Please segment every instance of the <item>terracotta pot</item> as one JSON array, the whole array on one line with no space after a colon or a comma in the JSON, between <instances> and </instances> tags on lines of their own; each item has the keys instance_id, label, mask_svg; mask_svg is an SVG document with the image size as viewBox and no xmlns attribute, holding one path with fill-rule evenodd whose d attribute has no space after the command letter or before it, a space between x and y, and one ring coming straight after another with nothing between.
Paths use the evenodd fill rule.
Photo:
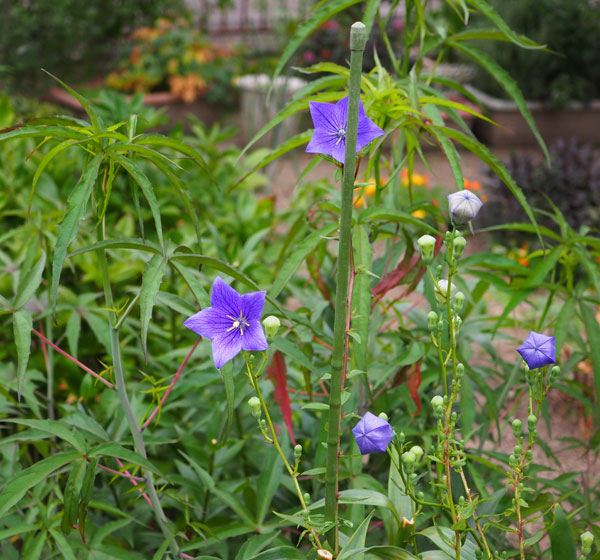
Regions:
<instances>
[{"instance_id":1,"label":"terracotta pot","mask_svg":"<svg viewBox=\"0 0 600 560\"><path fill-rule=\"evenodd\" d=\"M553 141L561 137L565 138L576 137L585 142L597 142L600 138L600 100L596 100L586 105L578 102L573 103L561 110L556 110L547 104L539 101L528 101L527 105L542 136L546 142ZM537 141L526 122L513 102L495 98L467 85L468 90L478 99L487 110L487 114L498 126L476 119L474 130L477 136L483 141L489 145L497 147L530 146L537 145Z\"/></svg>"}]
</instances>

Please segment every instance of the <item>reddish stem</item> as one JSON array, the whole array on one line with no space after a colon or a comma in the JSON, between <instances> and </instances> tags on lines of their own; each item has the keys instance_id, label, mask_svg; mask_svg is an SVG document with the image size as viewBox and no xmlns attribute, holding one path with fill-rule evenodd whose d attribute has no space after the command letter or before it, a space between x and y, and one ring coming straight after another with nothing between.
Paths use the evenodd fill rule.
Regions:
<instances>
[{"instance_id":1,"label":"reddish stem","mask_svg":"<svg viewBox=\"0 0 600 560\"><path fill-rule=\"evenodd\" d=\"M129 475L106 466L101 464L96 465L101 469L111 473L128 479L140 481L144 481L145 480L141 477L136 477L132 475Z\"/></svg>"},{"instance_id":2,"label":"reddish stem","mask_svg":"<svg viewBox=\"0 0 600 560\"><path fill-rule=\"evenodd\" d=\"M181 364L174 377L170 385L163 396L159 404L148 418L141 427L142 431L146 429L153 419L163 406L167 398L174 387L184 367L202 338L203 337L198 337L194 344Z\"/></svg>"},{"instance_id":3,"label":"reddish stem","mask_svg":"<svg viewBox=\"0 0 600 560\"><path fill-rule=\"evenodd\" d=\"M137 487L139 483L136 481L136 477L132 476L126 468L123 472L126 477L130 480L133 485ZM144 498L151 507L153 507L150 499L147 495L142 488L138 488L138 491L142 494ZM125 468L123 464L119 458L115 457L115 459L121 469Z\"/></svg>"},{"instance_id":4,"label":"reddish stem","mask_svg":"<svg viewBox=\"0 0 600 560\"><path fill-rule=\"evenodd\" d=\"M92 375L111 389L115 391L115 386L110 382L81 362L59 347L48 339L40 332L33 328L32 327L32 332L38 336L41 340L48 344L58 352L70 360L84 370Z\"/></svg>"}]
</instances>

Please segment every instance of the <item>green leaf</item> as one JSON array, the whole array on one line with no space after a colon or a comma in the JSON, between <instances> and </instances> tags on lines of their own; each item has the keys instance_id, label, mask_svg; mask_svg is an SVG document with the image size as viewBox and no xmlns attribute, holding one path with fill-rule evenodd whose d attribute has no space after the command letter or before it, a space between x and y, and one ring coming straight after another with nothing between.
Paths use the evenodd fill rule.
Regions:
<instances>
[{"instance_id":1,"label":"green leaf","mask_svg":"<svg viewBox=\"0 0 600 560\"><path fill-rule=\"evenodd\" d=\"M46 531L42 531L36 535L33 539L28 542L28 546L26 548L20 556L21 560L38 560L42 553L44 546L46 542L47 535Z\"/></svg>"},{"instance_id":2,"label":"green leaf","mask_svg":"<svg viewBox=\"0 0 600 560\"><path fill-rule=\"evenodd\" d=\"M138 136L133 139L134 144L150 145L165 148L169 148L183 154L188 156L200 167L206 171L208 168L205 160L200 152L191 146L173 138L154 133L152 134L143 134Z\"/></svg>"},{"instance_id":3,"label":"green leaf","mask_svg":"<svg viewBox=\"0 0 600 560\"><path fill-rule=\"evenodd\" d=\"M309 234L294 250L281 267L276 276L273 284L269 292L269 296L274 299L277 297L292 277L308 254L315 249L324 238L334 233L338 228L338 223L331 223Z\"/></svg>"},{"instance_id":4,"label":"green leaf","mask_svg":"<svg viewBox=\"0 0 600 560\"><path fill-rule=\"evenodd\" d=\"M48 433L65 441L71 445L83 455L86 451L85 439L77 432L61 421L26 419L14 418L16 419L3 419L2 422L8 422L26 426L44 432Z\"/></svg>"},{"instance_id":5,"label":"green leaf","mask_svg":"<svg viewBox=\"0 0 600 560\"><path fill-rule=\"evenodd\" d=\"M63 508L61 523L61 529L64 534L68 534L71 530L76 520L77 512L77 505L82 482L86 472L87 466L87 460L83 457L74 462L73 466L68 478L64 493Z\"/></svg>"},{"instance_id":6,"label":"green leaf","mask_svg":"<svg viewBox=\"0 0 600 560\"><path fill-rule=\"evenodd\" d=\"M550 155L544 140L541 135L536 125L532 115L520 90L513 78L490 57L480 50L463 42L449 40L449 44L472 59L478 65L485 69L500 85L514 102L537 140L539 145L543 152L547 162L550 162Z\"/></svg>"},{"instance_id":7,"label":"green leaf","mask_svg":"<svg viewBox=\"0 0 600 560\"><path fill-rule=\"evenodd\" d=\"M94 132L98 132L100 129L100 124L99 119L97 115L92 108L91 104L87 99L63 82L58 78L49 72L44 69L41 70L57 82L69 93L79 101L87 115L90 117L91 122Z\"/></svg>"},{"instance_id":8,"label":"green leaf","mask_svg":"<svg viewBox=\"0 0 600 560\"><path fill-rule=\"evenodd\" d=\"M244 542L234 560L248 560L260 552L274 540L279 536L279 532L274 532L269 534L262 534L256 535Z\"/></svg>"},{"instance_id":9,"label":"green leaf","mask_svg":"<svg viewBox=\"0 0 600 560\"><path fill-rule=\"evenodd\" d=\"M372 511L362 522L341 550L337 560L363 560L363 554L359 553L357 549L364 549L366 537L368 531L371 519L375 511Z\"/></svg>"},{"instance_id":10,"label":"green leaf","mask_svg":"<svg viewBox=\"0 0 600 560\"><path fill-rule=\"evenodd\" d=\"M309 19L299 27L294 36L287 43L287 45L279 59L278 63L273 75L273 79L277 78L298 47L319 27L326 21L330 19L339 12L362 1L363 0L330 0L320 4L320 6L311 10Z\"/></svg>"},{"instance_id":11,"label":"green leaf","mask_svg":"<svg viewBox=\"0 0 600 560\"><path fill-rule=\"evenodd\" d=\"M24 534L41 528L37 525L33 524L21 524L19 525L15 525L6 529L0 531L0 542L10 538L11 537Z\"/></svg>"},{"instance_id":12,"label":"green leaf","mask_svg":"<svg viewBox=\"0 0 600 560\"><path fill-rule=\"evenodd\" d=\"M52 473L64 465L81 457L81 453L73 451L51 456L38 462L22 471L17 474L4 489L0 495L0 515L4 515L11 507L18 503L27 492L30 489L47 478Z\"/></svg>"},{"instance_id":13,"label":"green leaf","mask_svg":"<svg viewBox=\"0 0 600 560\"><path fill-rule=\"evenodd\" d=\"M0 141L15 138L42 137L63 138L77 140L85 140L90 139L88 135L76 131L72 129L60 126L41 126L21 125L16 128L0 133Z\"/></svg>"},{"instance_id":14,"label":"green leaf","mask_svg":"<svg viewBox=\"0 0 600 560\"><path fill-rule=\"evenodd\" d=\"M356 550L355 553L368 553L370 559L372 558L376 558L384 560L433 560L433 556L430 555L432 551L423 552L420 558L405 550L394 546L373 546ZM448 560L447 556L443 554L442 560Z\"/></svg>"},{"instance_id":15,"label":"green leaf","mask_svg":"<svg viewBox=\"0 0 600 560\"><path fill-rule=\"evenodd\" d=\"M57 548L61 553L65 560L78 560L71 546L63 535L59 532L54 529L50 529L49 531L53 538L57 546Z\"/></svg>"},{"instance_id":16,"label":"green leaf","mask_svg":"<svg viewBox=\"0 0 600 560\"><path fill-rule=\"evenodd\" d=\"M120 238L100 241L88 246L76 250L68 254L68 257L72 257L78 255L91 251L94 251L100 249L120 249L124 248L155 253L161 253L160 247L150 241L137 238Z\"/></svg>"},{"instance_id":17,"label":"green leaf","mask_svg":"<svg viewBox=\"0 0 600 560\"><path fill-rule=\"evenodd\" d=\"M77 234L79 223L84 217L87 204L92 192L99 170L102 159L102 154L97 154L87 166L81 176L80 180L71 193L68 198L68 205L66 213L58 228L58 233L52 267L51 305L53 314L56 312L56 301L62 268L67 252L68 247L75 238Z\"/></svg>"},{"instance_id":18,"label":"green leaf","mask_svg":"<svg viewBox=\"0 0 600 560\"><path fill-rule=\"evenodd\" d=\"M234 383L232 366L231 362L227 362L219 371L224 384L226 396L226 411L227 413L222 422L219 437L219 441L224 442L227 440L232 425L234 412L235 412L235 383Z\"/></svg>"},{"instance_id":19,"label":"green leaf","mask_svg":"<svg viewBox=\"0 0 600 560\"><path fill-rule=\"evenodd\" d=\"M18 396L19 402L21 396L31 349L31 331L33 327L31 312L21 309L13 313L13 329L16 347L17 347L17 368Z\"/></svg>"},{"instance_id":20,"label":"green leaf","mask_svg":"<svg viewBox=\"0 0 600 560\"><path fill-rule=\"evenodd\" d=\"M65 332L69 346L69 350L72 356L77 359L78 351L78 345L81 328L81 317L80 313L76 310L74 310L69 317L66 325Z\"/></svg>"},{"instance_id":21,"label":"green leaf","mask_svg":"<svg viewBox=\"0 0 600 560\"><path fill-rule=\"evenodd\" d=\"M140 294L140 304L141 339L144 356L147 363L147 340L148 328L156 298L168 266L168 262L167 258L157 254L148 262L144 272Z\"/></svg>"},{"instance_id":22,"label":"green leaf","mask_svg":"<svg viewBox=\"0 0 600 560\"><path fill-rule=\"evenodd\" d=\"M33 268L20 280L19 290L14 302L13 307L16 310L26 304L35 293L41 283L46 261L46 254L43 250L40 258Z\"/></svg>"},{"instance_id":23,"label":"green leaf","mask_svg":"<svg viewBox=\"0 0 600 560\"><path fill-rule=\"evenodd\" d=\"M87 455L90 459L97 456L104 456L115 457L124 460L125 462L140 466L158 475L161 475L160 471L148 460L144 458L140 455L114 442L107 442L90 449Z\"/></svg>"},{"instance_id":24,"label":"green leaf","mask_svg":"<svg viewBox=\"0 0 600 560\"><path fill-rule=\"evenodd\" d=\"M257 524L262 524L269 510L269 507L281 480L283 464L279 461L279 455L276 448L272 447L263 455L261 463L263 468L257 482Z\"/></svg>"},{"instance_id":25,"label":"green leaf","mask_svg":"<svg viewBox=\"0 0 600 560\"><path fill-rule=\"evenodd\" d=\"M279 546L260 553L248 559L249 560L307 560L307 557L295 547L287 546Z\"/></svg>"},{"instance_id":26,"label":"green leaf","mask_svg":"<svg viewBox=\"0 0 600 560\"><path fill-rule=\"evenodd\" d=\"M454 531L447 527L435 526L431 526L417 533L426 537L434 543L441 550L451 558L455 557L456 553L453 547L449 544L456 536ZM467 536L466 540L462 545L460 549L460 556L462 560L476 560L477 558L475 553L478 548L472 537Z\"/></svg>"},{"instance_id":27,"label":"green leaf","mask_svg":"<svg viewBox=\"0 0 600 560\"><path fill-rule=\"evenodd\" d=\"M576 560L577 556L575 540L568 520L561 506L557 505L554 511L554 521L548 532L550 538L552 554L552 560Z\"/></svg>"},{"instance_id":28,"label":"green leaf","mask_svg":"<svg viewBox=\"0 0 600 560\"><path fill-rule=\"evenodd\" d=\"M175 534L172 534L166 538L153 556L152 560L161 560L170 544L176 536Z\"/></svg>"},{"instance_id":29,"label":"green leaf","mask_svg":"<svg viewBox=\"0 0 600 560\"><path fill-rule=\"evenodd\" d=\"M596 399L600 399L600 326L592 310L584 301L581 301L579 307L580 312L585 328L587 337L594 375Z\"/></svg>"},{"instance_id":30,"label":"green leaf","mask_svg":"<svg viewBox=\"0 0 600 560\"><path fill-rule=\"evenodd\" d=\"M122 168L126 170L138 185L142 191L150 208L154 221L159 244L162 248L164 246L162 226L160 210L160 206L153 189L150 181L140 168L131 160L119 154L113 153L109 156L116 161Z\"/></svg>"}]
</instances>

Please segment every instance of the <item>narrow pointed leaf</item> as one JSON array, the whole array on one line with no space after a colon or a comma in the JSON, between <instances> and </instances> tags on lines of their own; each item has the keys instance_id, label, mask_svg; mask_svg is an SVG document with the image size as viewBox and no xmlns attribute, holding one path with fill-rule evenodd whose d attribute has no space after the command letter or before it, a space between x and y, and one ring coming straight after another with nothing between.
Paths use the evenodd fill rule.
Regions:
<instances>
[{"instance_id":1,"label":"narrow pointed leaf","mask_svg":"<svg viewBox=\"0 0 600 560\"><path fill-rule=\"evenodd\" d=\"M13 308L17 310L27 303L29 300L35 293L41 283L46 261L46 254L43 250L40 258L33 268L20 281L19 291L15 299Z\"/></svg>"},{"instance_id":2,"label":"narrow pointed leaf","mask_svg":"<svg viewBox=\"0 0 600 560\"><path fill-rule=\"evenodd\" d=\"M561 506L557 505L554 511L554 521L548 532L550 538L552 554L552 560L576 560L577 556L575 540L568 520Z\"/></svg>"},{"instance_id":3,"label":"narrow pointed leaf","mask_svg":"<svg viewBox=\"0 0 600 560\"><path fill-rule=\"evenodd\" d=\"M167 269L168 262L166 258L157 254L149 261L144 272L140 294L141 341L144 354L147 362L147 340L148 328L152 315L152 311L162 282Z\"/></svg>"},{"instance_id":4,"label":"narrow pointed leaf","mask_svg":"<svg viewBox=\"0 0 600 560\"><path fill-rule=\"evenodd\" d=\"M92 160L85 169L79 181L70 195L68 199L68 205L66 213L58 228L58 234L52 267L51 302L53 314L55 313L56 307L56 301L62 268L66 257L68 247L75 238L78 231L79 223L84 217L87 204L92 192L99 170L102 159L102 154L98 154Z\"/></svg>"},{"instance_id":5,"label":"narrow pointed leaf","mask_svg":"<svg viewBox=\"0 0 600 560\"><path fill-rule=\"evenodd\" d=\"M31 349L31 341L32 319L31 313L23 309L16 311L13 315L13 329L17 351L17 360L18 399L20 400Z\"/></svg>"}]
</instances>

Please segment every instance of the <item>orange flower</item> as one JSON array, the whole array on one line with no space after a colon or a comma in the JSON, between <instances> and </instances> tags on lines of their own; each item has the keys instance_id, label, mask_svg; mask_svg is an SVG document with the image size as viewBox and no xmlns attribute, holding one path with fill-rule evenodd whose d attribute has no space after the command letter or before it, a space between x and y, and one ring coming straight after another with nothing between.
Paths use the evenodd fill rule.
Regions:
<instances>
[{"instance_id":1,"label":"orange flower","mask_svg":"<svg viewBox=\"0 0 600 560\"><path fill-rule=\"evenodd\" d=\"M370 197L374 196L376 191L377 187L376 183L374 179L370 179L364 182L368 183L361 187L355 187L355 190L361 194L355 194L353 201L353 205L356 207L362 206L366 207L366 202L363 198ZM386 181L385 179L381 179L379 184L384 185Z\"/></svg>"},{"instance_id":2,"label":"orange flower","mask_svg":"<svg viewBox=\"0 0 600 560\"><path fill-rule=\"evenodd\" d=\"M468 190L477 191L481 191L482 187L482 186L481 182L476 180L472 181L468 180L469 179L464 179L464 188Z\"/></svg>"},{"instance_id":3,"label":"orange flower","mask_svg":"<svg viewBox=\"0 0 600 560\"><path fill-rule=\"evenodd\" d=\"M409 181L409 174L408 169L405 168L401 170L401 181L404 187L408 187L410 182L414 186L422 186L427 185L428 181L428 176L416 173L413 173L411 177L411 181Z\"/></svg>"},{"instance_id":4,"label":"orange flower","mask_svg":"<svg viewBox=\"0 0 600 560\"><path fill-rule=\"evenodd\" d=\"M427 215L425 211L421 209L414 211L410 214L413 216L419 219L424 219L426 216Z\"/></svg>"}]
</instances>

